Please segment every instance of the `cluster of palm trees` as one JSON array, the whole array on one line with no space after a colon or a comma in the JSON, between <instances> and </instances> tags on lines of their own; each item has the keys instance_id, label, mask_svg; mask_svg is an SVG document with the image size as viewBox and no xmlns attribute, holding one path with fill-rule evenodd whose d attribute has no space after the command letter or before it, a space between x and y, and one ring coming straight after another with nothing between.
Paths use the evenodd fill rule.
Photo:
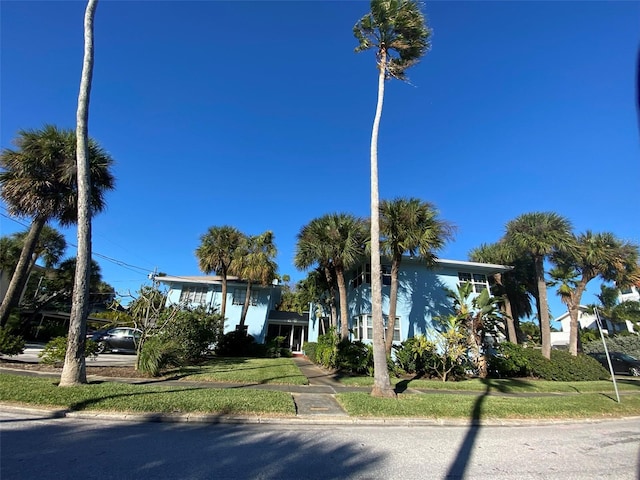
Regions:
<instances>
[{"instance_id":1,"label":"cluster of palm trees","mask_svg":"<svg viewBox=\"0 0 640 480\"><path fill-rule=\"evenodd\" d=\"M549 284L561 284L558 292L568 309L570 316L570 338L569 351L574 355L578 354L579 325L578 320L579 306L588 283L597 277L606 282L614 282L618 288L640 283L639 247L631 242L620 239L610 232L594 233L590 231L575 235L570 221L554 212L532 212L521 215L506 224L505 236L493 244L484 244L470 252L470 258L475 261L504 264L515 266L512 271L494 276L494 294L502 298L507 325L508 339L514 343L518 342L517 327L518 319L531 315L531 299L535 300L541 334L542 354L549 359L551 351L550 319L547 292Z\"/></svg>"},{"instance_id":2,"label":"cluster of palm trees","mask_svg":"<svg viewBox=\"0 0 640 480\"><path fill-rule=\"evenodd\" d=\"M220 313L224 319L226 312L226 304L229 276L235 276L246 282L246 293L240 320L240 328L244 327L251 297L252 285L269 285L277 276L278 267L274 259L277 254L273 232L267 231L258 235L245 235L233 226L212 226L200 238L201 242L195 253L201 270L206 274L214 272L221 277L222 287Z\"/></svg>"}]
</instances>

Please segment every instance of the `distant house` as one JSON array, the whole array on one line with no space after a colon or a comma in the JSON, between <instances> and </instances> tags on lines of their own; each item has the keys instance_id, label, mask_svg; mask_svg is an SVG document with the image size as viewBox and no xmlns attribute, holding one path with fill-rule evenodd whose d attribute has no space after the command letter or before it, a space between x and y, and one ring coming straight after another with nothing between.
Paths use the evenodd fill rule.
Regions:
<instances>
[{"instance_id":1,"label":"distant house","mask_svg":"<svg viewBox=\"0 0 640 480\"><path fill-rule=\"evenodd\" d=\"M407 256L402 261L399 274L399 285L396 328L394 332L394 339L397 343L419 334L427 334L437 327L437 317L453 312L451 301L447 296L447 289L456 289L461 282L471 282L476 294L489 287L489 277L493 274L510 270L508 266L463 261L439 260L430 268L422 261ZM276 307L281 301L282 285L275 284L265 287L252 285L253 294L246 320L247 331L260 343L277 336L285 337L285 343L294 352L301 352L306 341L316 342L319 335L329 330L329 317L316 305L310 305L310 313L301 314L277 311ZM167 305L201 305L208 309L219 309L221 304L221 278L214 276L163 276L156 279L169 287ZM368 263L364 263L349 274L348 290L349 318L352 340L372 341L371 303L370 294L371 273ZM228 279L225 332L233 331L238 324L246 290L246 283L235 276ZM387 314L389 304L390 264L383 262L383 312Z\"/></svg>"},{"instance_id":2,"label":"distant house","mask_svg":"<svg viewBox=\"0 0 640 480\"><path fill-rule=\"evenodd\" d=\"M563 348L568 347L569 343L570 327L570 320L569 311L565 313L553 320L561 324L561 331L557 332L551 332L551 346L557 348ZM597 319L595 314L588 306L580 305L578 308L578 320L581 329L588 329L598 331ZM619 332L634 332L634 328L632 323L626 320L624 324L616 324L601 316L603 331L606 334L613 334Z\"/></svg>"}]
</instances>

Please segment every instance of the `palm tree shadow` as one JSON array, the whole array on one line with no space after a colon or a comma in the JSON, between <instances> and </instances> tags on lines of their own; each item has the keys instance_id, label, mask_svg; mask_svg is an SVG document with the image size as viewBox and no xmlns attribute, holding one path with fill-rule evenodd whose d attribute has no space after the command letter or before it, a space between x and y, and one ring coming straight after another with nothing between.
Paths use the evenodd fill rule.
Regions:
<instances>
[{"instance_id":1,"label":"palm tree shadow","mask_svg":"<svg viewBox=\"0 0 640 480\"><path fill-rule=\"evenodd\" d=\"M478 397L474 405L471 418L471 424L459 449L455 459L451 464L448 470L445 478L450 479L459 479L464 478L465 472L471 456L475 442L481 428L482 406L487 396L490 394L491 386L491 382L486 382L486 388L483 394Z\"/></svg>"}]
</instances>

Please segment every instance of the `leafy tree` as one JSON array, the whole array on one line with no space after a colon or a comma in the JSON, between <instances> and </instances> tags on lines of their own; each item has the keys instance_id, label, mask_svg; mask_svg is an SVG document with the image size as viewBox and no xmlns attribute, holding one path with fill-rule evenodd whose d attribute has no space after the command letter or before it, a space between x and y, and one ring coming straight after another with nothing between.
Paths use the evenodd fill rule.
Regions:
<instances>
[{"instance_id":1,"label":"leafy tree","mask_svg":"<svg viewBox=\"0 0 640 480\"><path fill-rule=\"evenodd\" d=\"M275 245L273 232L267 231L260 235L244 237L238 249L236 250L235 255L230 267L229 273L236 275L246 282L246 294L240 320L240 327L244 326L251 298L252 284L256 283L263 286L269 285L277 276L277 265L274 259L277 254L277 250Z\"/></svg>"},{"instance_id":2,"label":"leafy tree","mask_svg":"<svg viewBox=\"0 0 640 480\"><path fill-rule=\"evenodd\" d=\"M494 336L502 330L503 319L499 307L499 300L491 295L487 289L477 295L473 295L473 287L471 283L466 282L458 286L456 290L449 290L448 295L453 301L454 310L460 325L466 328L469 348L472 356L472 361L477 370L480 377L484 379L487 375L487 359L486 354L487 340L489 336Z\"/></svg>"},{"instance_id":3,"label":"leafy tree","mask_svg":"<svg viewBox=\"0 0 640 480\"><path fill-rule=\"evenodd\" d=\"M452 238L454 227L447 222L437 218L438 213L433 205L415 198L399 198L392 201L383 200L380 205L380 216L381 250L383 254L391 257L391 280L389 300L389 311L387 325L387 336L385 342L386 354L390 356L393 343L393 332L395 327L398 287L398 274L403 255L408 252L412 257L422 258L428 265L433 265L437 258L435 251L442 249L447 241Z\"/></svg>"},{"instance_id":4,"label":"leafy tree","mask_svg":"<svg viewBox=\"0 0 640 480\"><path fill-rule=\"evenodd\" d=\"M558 292L562 300L567 306L570 318L570 328L569 351L574 356L578 355L579 323L578 319L580 302L589 282L598 277L605 281L615 281L617 285L622 286L632 285L640 280L640 269L638 265L639 251L637 245L618 239L610 232L598 233L587 231L574 238L576 247L570 250L558 251L553 256L553 260L558 266L550 271L551 275L560 285Z\"/></svg>"},{"instance_id":5,"label":"leafy tree","mask_svg":"<svg viewBox=\"0 0 640 480\"><path fill-rule=\"evenodd\" d=\"M340 301L340 333L342 339L349 339L349 320L345 272L359 263L363 259L367 239L366 224L363 220L352 215L335 213L316 218L302 228L298 236L297 248L294 261L297 268L304 269L314 265L320 265L327 274L327 283L332 284L333 274L337 283Z\"/></svg>"},{"instance_id":6,"label":"leafy tree","mask_svg":"<svg viewBox=\"0 0 640 480\"><path fill-rule=\"evenodd\" d=\"M441 330L436 333L434 342L437 353L434 357L435 362L433 369L444 383L452 373L464 363L467 349L467 343L462 320L457 315L447 315L449 316L438 318Z\"/></svg>"},{"instance_id":7,"label":"leafy tree","mask_svg":"<svg viewBox=\"0 0 640 480\"><path fill-rule=\"evenodd\" d=\"M372 396L395 397L395 393L390 383L384 339L384 326L382 312L382 296L380 250L379 203L377 142L383 104L385 80L393 78L406 80L406 70L417 63L430 47L429 39L431 32L426 26L424 17L417 2L412 0L371 0L370 11L355 24L353 32L358 42L356 53L374 48L378 73L378 86L377 105L372 129L370 154L371 158L371 216L370 229L371 245L372 303L374 366L374 385L372 391Z\"/></svg>"},{"instance_id":8,"label":"leafy tree","mask_svg":"<svg viewBox=\"0 0 640 480\"><path fill-rule=\"evenodd\" d=\"M206 275L214 272L221 277L222 289L222 300L220 312L223 318L226 313L227 289L227 281L232 262L235 255L240 246L244 236L240 231L233 227L229 226L223 226L219 227L210 227L206 233L201 236L201 244L196 250L195 254L198 259L199 267Z\"/></svg>"},{"instance_id":9,"label":"leafy tree","mask_svg":"<svg viewBox=\"0 0 640 480\"><path fill-rule=\"evenodd\" d=\"M550 331L549 310L547 296L547 287L545 279L544 260L557 252L571 249L573 245L573 236L571 232L572 227L569 220L553 212L534 212L523 214L507 223L505 239L509 246L520 252L529 255L535 265L536 281L536 298L538 305L538 315L541 331L542 353L545 358L549 359L551 354Z\"/></svg>"}]
</instances>

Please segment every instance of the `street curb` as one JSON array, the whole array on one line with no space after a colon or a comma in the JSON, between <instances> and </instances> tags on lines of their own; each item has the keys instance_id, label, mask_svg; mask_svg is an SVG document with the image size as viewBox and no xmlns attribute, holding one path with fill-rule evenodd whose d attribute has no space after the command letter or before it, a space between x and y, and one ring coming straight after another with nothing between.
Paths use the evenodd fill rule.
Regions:
<instances>
[{"instance_id":1,"label":"street curb","mask_svg":"<svg viewBox=\"0 0 640 480\"><path fill-rule=\"evenodd\" d=\"M342 425L367 427L372 426L419 427L429 426L492 427L519 427L606 423L610 421L639 420L640 416L579 419L487 419L481 420L445 418L430 419L426 418L386 417L371 418L367 417L298 416L294 417L263 416L257 415L237 416L195 413L136 413L85 411L73 411L65 409L27 407L13 404L0 403L0 412L24 414L35 416L39 416L43 419L64 418L119 422L144 423L172 423L257 425L262 424L295 425Z\"/></svg>"}]
</instances>

